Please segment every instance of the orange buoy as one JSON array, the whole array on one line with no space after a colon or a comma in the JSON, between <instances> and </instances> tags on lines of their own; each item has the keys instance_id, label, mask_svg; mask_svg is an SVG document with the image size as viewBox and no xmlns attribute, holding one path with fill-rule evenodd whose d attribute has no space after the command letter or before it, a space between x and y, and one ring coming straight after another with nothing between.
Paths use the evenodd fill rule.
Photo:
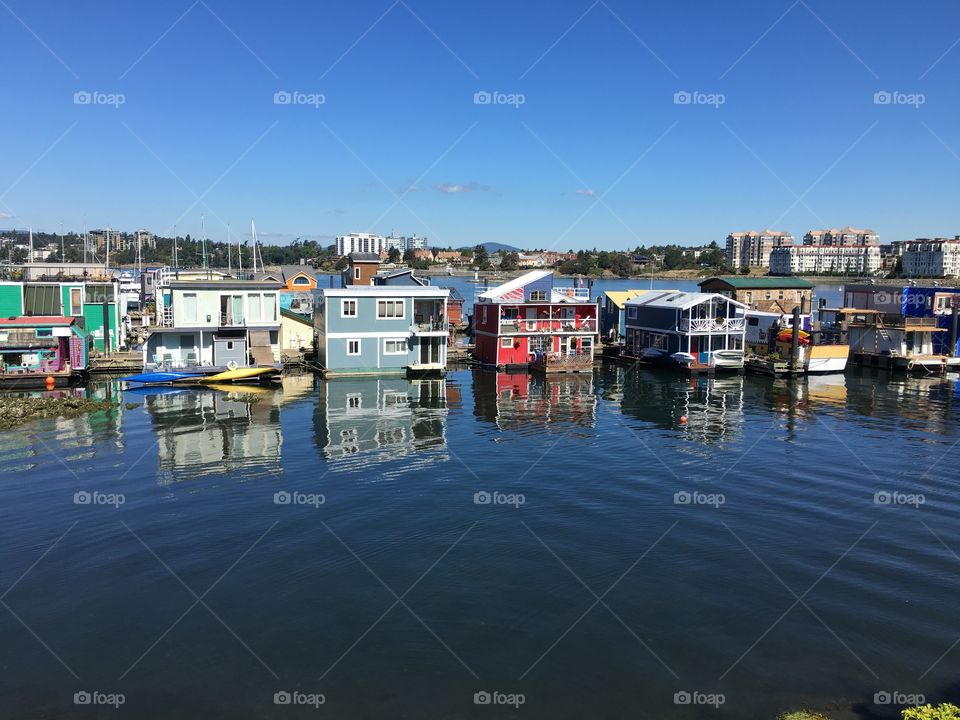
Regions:
<instances>
[{"instance_id":1,"label":"orange buoy","mask_svg":"<svg viewBox=\"0 0 960 720\"><path fill-rule=\"evenodd\" d=\"M683 425L687 424L687 418L685 415L680 417L680 423Z\"/></svg>"},{"instance_id":2,"label":"orange buoy","mask_svg":"<svg viewBox=\"0 0 960 720\"><path fill-rule=\"evenodd\" d=\"M50 390L55 387L55 378L51 376L46 376L45 381L46 389Z\"/></svg>"}]
</instances>

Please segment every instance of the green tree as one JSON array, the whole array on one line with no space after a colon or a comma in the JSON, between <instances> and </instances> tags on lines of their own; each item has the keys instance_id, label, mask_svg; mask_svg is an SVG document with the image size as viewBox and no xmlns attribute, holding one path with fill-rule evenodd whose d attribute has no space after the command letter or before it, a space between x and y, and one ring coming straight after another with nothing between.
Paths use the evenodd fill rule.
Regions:
<instances>
[{"instance_id":1,"label":"green tree","mask_svg":"<svg viewBox=\"0 0 960 720\"><path fill-rule=\"evenodd\" d=\"M511 271L519 268L519 254L515 252L504 252L501 257L500 269L506 271Z\"/></svg>"},{"instance_id":2,"label":"green tree","mask_svg":"<svg viewBox=\"0 0 960 720\"><path fill-rule=\"evenodd\" d=\"M483 245L478 245L474 247L473 258L474 265L480 270L485 270L490 269L489 254Z\"/></svg>"},{"instance_id":3,"label":"green tree","mask_svg":"<svg viewBox=\"0 0 960 720\"><path fill-rule=\"evenodd\" d=\"M402 258L401 253L397 247L390 247L388 254L388 262L396 264L400 262Z\"/></svg>"}]
</instances>

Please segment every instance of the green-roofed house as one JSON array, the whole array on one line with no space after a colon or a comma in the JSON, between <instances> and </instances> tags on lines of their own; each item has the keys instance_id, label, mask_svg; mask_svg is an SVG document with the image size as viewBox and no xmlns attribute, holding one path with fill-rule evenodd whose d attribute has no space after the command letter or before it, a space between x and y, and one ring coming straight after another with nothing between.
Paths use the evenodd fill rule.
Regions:
<instances>
[{"instance_id":1,"label":"green-roofed house","mask_svg":"<svg viewBox=\"0 0 960 720\"><path fill-rule=\"evenodd\" d=\"M806 280L790 277L762 277L732 276L710 278L699 283L700 291L705 292L718 293L744 304L754 311L786 314L792 313L795 307L799 307L802 314L812 313L812 298L814 285Z\"/></svg>"}]
</instances>

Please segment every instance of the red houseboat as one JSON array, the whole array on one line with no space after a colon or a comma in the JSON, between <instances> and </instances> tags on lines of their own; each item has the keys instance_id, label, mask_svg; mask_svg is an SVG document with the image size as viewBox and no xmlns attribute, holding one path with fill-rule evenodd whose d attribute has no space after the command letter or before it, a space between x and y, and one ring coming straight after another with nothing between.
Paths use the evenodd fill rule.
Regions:
<instances>
[{"instance_id":1,"label":"red houseboat","mask_svg":"<svg viewBox=\"0 0 960 720\"><path fill-rule=\"evenodd\" d=\"M533 271L479 294L474 306L476 357L484 365L507 369L528 368L545 372L577 372L592 368L594 346L597 339L597 305L591 302L587 288L555 287L552 271Z\"/></svg>"}]
</instances>

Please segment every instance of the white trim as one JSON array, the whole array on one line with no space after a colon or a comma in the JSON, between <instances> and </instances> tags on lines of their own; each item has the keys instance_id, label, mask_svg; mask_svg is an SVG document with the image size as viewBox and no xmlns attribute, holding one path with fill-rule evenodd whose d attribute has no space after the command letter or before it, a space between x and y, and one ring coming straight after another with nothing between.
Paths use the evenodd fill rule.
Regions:
<instances>
[{"instance_id":1,"label":"white trim","mask_svg":"<svg viewBox=\"0 0 960 720\"><path fill-rule=\"evenodd\" d=\"M409 331L382 332L373 331L371 332L339 332L329 333L325 336L330 339L343 339L348 338L352 339L363 338L410 338Z\"/></svg>"},{"instance_id":2,"label":"white trim","mask_svg":"<svg viewBox=\"0 0 960 720\"><path fill-rule=\"evenodd\" d=\"M342 298L341 301L341 318L358 318L358 300L355 298ZM354 310L353 314L345 314L345 304L351 301L354 305Z\"/></svg>"},{"instance_id":3,"label":"white trim","mask_svg":"<svg viewBox=\"0 0 960 720\"><path fill-rule=\"evenodd\" d=\"M362 343L360 338L350 338L346 340L346 356L358 356L362 355ZM357 352L350 352L350 345L353 341L357 343Z\"/></svg>"},{"instance_id":4,"label":"white trim","mask_svg":"<svg viewBox=\"0 0 960 720\"><path fill-rule=\"evenodd\" d=\"M387 356L402 355L407 355L409 351L407 344L406 338L384 338L382 342L383 355ZM388 351L387 346L387 342L401 342L403 345L403 349L399 351Z\"/></svg>"},{"instance_id":5,"label":"white trim","mask_svg":"<svg viewBox=\"0 0 960 720\"><path fill-rule=\"evenodd\" d=\"M326 288L321 291L324 297L377 297L382 296L386 298L412 297L431 298L449 298L449 289L432 286L410 286L406 287L388 286L370 286L351 286L344 288Z\"/></svg>"}]
</instances>

